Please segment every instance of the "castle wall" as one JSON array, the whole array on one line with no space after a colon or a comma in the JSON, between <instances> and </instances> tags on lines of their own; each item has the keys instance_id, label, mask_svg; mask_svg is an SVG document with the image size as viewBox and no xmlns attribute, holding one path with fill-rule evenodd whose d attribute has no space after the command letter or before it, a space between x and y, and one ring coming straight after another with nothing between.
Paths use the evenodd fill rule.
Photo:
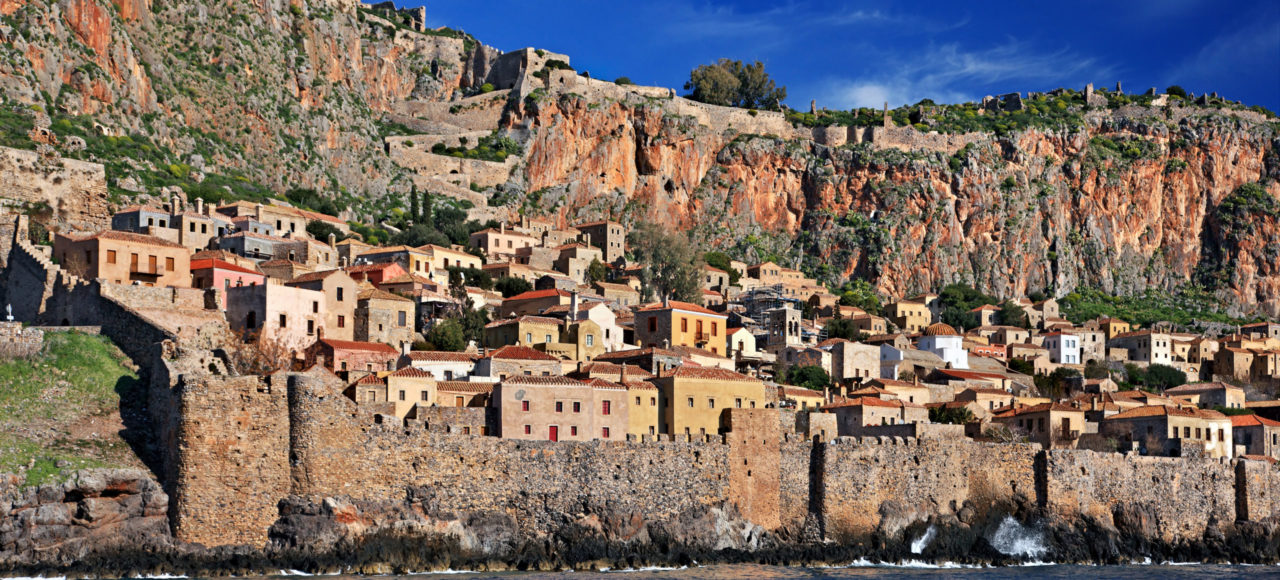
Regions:
<instances>
[{"instance_id":1,"label":"castle wall","mask_svg":"<svg viewBox=\"0 0 1280 580\"><path fill-rule=\"evenodd\" d=\"M42 163L39 154L35 151L0 147L0 200L6 204L47 205L53 212L50 229L57 231L95 231L109 228L109 212L105 171L103 165L70 159L62 159L52 164Z\"/></svg>"},{"instance_id":2,"label":"castle wall","mask_svg":"<svg viewBox=\"0 0 1280 580\"><path fill-rule=\"evenodd\" d=\"M386 143L390 157L400 166L421 176L428 177L437 177L446 182L456 182L461 187L467 187L474 183L479 186L486 187L505 183L510 175L513 167L520 161L518 156L509 156L505 162L495 162L476 159L467 159L431 153L430 148L410 138L388 138Z\"/></svg>"},{"instance_id":3,"label":"castle wall","mask_svg":"<svg viewBox=\"0 0 1280 580\"><path fill-rule=\"evenodd\" d=\"M1000 445L953 441L839 437L821 448L822 479L818 493L818 509L827 537L840 541L855 541L879 530L889 537L897 537L910 522L926 520L932 514L957 512L967 500L980 512L998 503L1012 501L1016 494L1034 495L1033 459L1039 445Z\"/></svg>"},{"instance_id":4,"label":"castle wall","mask_svg":"<svg viewBox=\"0 0 1280 580\"><path fill-rule=\"evenodd\" d=\"M1090 515L1103 522L1113 522L1118 508L1123 507L1133 513L1150 513L1162 524L1159 528L1165 541L1201 539L1211 522L1229 523L1236 519L1235 470L1229 461L1214 459L1153 457L1074 450L1056 450L1045 454L1043 471L1044 487L1039 497L1040 503L1058 516Z\"/></svg>"},{"instance_id":5,"label":"castle wall","mask_svg":"<svg viewBox=\"0 0 1280 580\"><path fill-rule=\"evenodd\" d=\"M1267 462L1259 461L1238 461L1235 466L1236 514L1238 520L1260 521L1280 515L1280 470Z\"/></svg>"}]
</instances>

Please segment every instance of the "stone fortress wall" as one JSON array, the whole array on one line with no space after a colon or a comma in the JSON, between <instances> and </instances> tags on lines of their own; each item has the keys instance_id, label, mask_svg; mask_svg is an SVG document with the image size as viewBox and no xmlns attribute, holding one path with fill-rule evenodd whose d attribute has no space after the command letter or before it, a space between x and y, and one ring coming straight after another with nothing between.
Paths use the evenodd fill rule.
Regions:
<instances>
[{"instance_id":1,"label":"stone fortress wall","mask_svg":"<svg viewBox=\"0 0 1280 580\"><path fill-rule=\"evenodd\" d=\"M96 231L110 226L110 216L104 165L69 159L46 159L36 151L0 147L0 201L7 205L47 206L53 213L47 226L56 231Z\"/></svg>"}]
</instances>

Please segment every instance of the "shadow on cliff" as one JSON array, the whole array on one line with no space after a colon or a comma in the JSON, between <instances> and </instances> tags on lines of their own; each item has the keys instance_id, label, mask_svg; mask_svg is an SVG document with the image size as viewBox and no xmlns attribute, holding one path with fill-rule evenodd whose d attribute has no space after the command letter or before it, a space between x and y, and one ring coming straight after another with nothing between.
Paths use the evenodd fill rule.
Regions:
<instances>
[{"instance_id":1,"label":"shadow on cliff","mask_svg":"<svg viewBox=\"0 0 1280 580\"><path fill-rule=\"evenodd\" d=\"M149 380L145 370L139 372L139 377L122 376L113 388L119 397L119 411L124 428L119 432L119 436L126 442L137 457L141 460L157 479L161 478L163 471L161 459L154 441L153 431L147 407L147 394L146 385Z\"/></svg>"}]
</instances>

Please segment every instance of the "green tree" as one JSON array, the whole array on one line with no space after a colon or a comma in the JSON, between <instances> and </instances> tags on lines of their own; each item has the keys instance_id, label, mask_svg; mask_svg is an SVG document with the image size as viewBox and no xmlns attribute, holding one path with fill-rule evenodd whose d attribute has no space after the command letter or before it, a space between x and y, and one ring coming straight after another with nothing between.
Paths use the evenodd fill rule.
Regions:
<instances>
[{"instance_id":1,"label":"green tree","mask_svg":"<svg viewBox=\"0 0 1280 580\"><path fill-rule=\"evenodd\" d=\"M742 274L732 267L732 260L728 255L722 252L714 251L704 253L704 259L707 265L723 270L729 274L729 285L736 285Z\"/></svg>"},{"instance_id":2,"label":"green tree","mask_svg":"<svg viewBox=\"0 0 1280 580\"><path fill-rule=\"evenodd\" d=\"M931 423L948 424L957 424L964 425L976 420L971 410L967 407L945 408L947 407L933 407L929 409L929 420Z\"/></svg>"},{"instance_id":3,"label":"green tree","mask_svg":"<svg viewBox=\"0 0 1280 580\"><path fill-rule=\"evenodd\" d=\"M1087 379L1093 379L1110 378L1110 371L1108 367L1098 364L1094 361L1090 360L1086 365L1084 369L1084 377Z\"/></svg>"},{"instance_id":4,"label":"green tree","mask_svg":"<svg viewBox=\"0 0 1280 580\"><path fill-rule=\"evenodd\" d=\"M1035 376L1034 379L1036 385L1042 395L1056 399L1062 397L1067 391L1067 382L1070 378L1079 376L1080 372L1076 370L1065 367L1058 367L1051 373L1047 375L1040 374Z\"/></svg>"},{"instance_id":5,"label":"green tree","mask_svg":"<svg viewBox=\"0 0 1280 580\"><path fill-rule=\"evenodd\" d=\"M717 63L698 66L690 74L690 79L683 87L691 92L687 95L690 99L716 105L755 109L777 110L780 102L786 99L786 88L777 86L764 69L764 64L759 61L749 64L727 59L720 59Z\"/></svg>"},{"instance_id":6,"label":"green tree","mask_svg":"<svg viewBox=\"0 0 1280 580\"><path fill-rule=\"evenodd\" d=\"M1010 359L1007 365L1010 371L1025 375L1034 375L1034 365L1030 362L1023 359Z\"/></svg>"},{"instance_id":7,"label":"green tree","mask_svg":"<svg viewBox=\"0 0 1280 580\"><path fill-rule=\"evenodd\" d=\"M525 292L531 291L533 288L529 282L521 278L505 276L494 282L494 289L502 294L504 298L509 298Z\"/></svg>"},{"instance_id":8,"label":"green tree","mask_svg":"<svg viewBox=\"0 0 1280 580\"><path fill-rule=\"evenodd\" d=\"M601 281L605 281L608 272L606 267L599 259L593 258L592 262L588 267L586 274L586 280L589 284Z\"/></svg>"},{"instance_id":9,"label":"green tree","mask_svg":"<svg viewBox=\"0 0 1280 580\"><path fill-rule=\"evenodd\" d=\"M456 319L446 319L435 324L425 337L430 350L451 351L455 352L464 350L467 345L462 326Z\"/></svg>"},{"instance_id":10,"label":"green tree","mask_svg":"<svg viewBox=\"0 0 1280 580\"><path fill-rule=\"evenodd\" d=\"M1002 303L998 316L999 321L1002 325L1013 326L1024 328L1029 328L1029 320L1024 309L1015 303L1007 300Z\"/></svg>"},{"instance_id":11,"label":"green tree","mask_svg":"<svg viewBox=\"0 0 1280 580\"><path fill-rule=\"evenodd\" d=\"M834 318L827 322L825 328L828 338L838 338L847 340L858 341L865 340L866 334L856 327L850 319Z\"/></svg>"},{"instance_id":12,"label":"green tree","mask_svg":"<svg viewBox=\"0 0 1280 580\"><path fill-rule=\"evenodd\" d=\"M646 299L667 298L701 304L701 287L699 280L702 263L701 256L694 250L689 241L683 234L673 233L655 224L645 223L634 229L628 236L628 246L632 248L637 262L643 265L640 275L643 293Z\"/></svg>"},{"instance_id":13,"label":"green tree","mask_svg":"<svg viewBox=\"0 0 1280 580\"><path fill-rule=\"evenodd\" d=\"M1186 91L1179 85L1172 85L1165 88L1165 93L1171 95L1180 97L1186 99L1188 96Z\"/></svg>"},{"instance_id":14,"label":"green tree","mask_svg":"<svg viewBox=\"0 0 1280 580\"><path fill-rule=\"evenodd\" d=\"M1144 384L1163 390L1179 386L1187 383L1187 378L1186 373L1171 366L1160 364L1151 364L1147 369L1144 378Z\"/></svg>"},{"instance_id":15,"label":"green tree","mask_svg":"<svg viewBox=\"0 0 1280 580\"><path fill-rule=\"evenodd\" d=\"M786 379L787 383L792 385L819 391L831 383L829 375L822 367L814 365L806 365L804 366L793 366L788 369Z\"/></svg>"},{"instance_id":16,"label":"green tree","mask_svg":"<svg viewBox=\"0 0 1280 580\"><path fill-rule=\"evenodd\" d=\"M420 222L421 214L418 194L415 186L412 185L409 193L410 207L409 217L415 224Z\"/></svg>"},{"instance_id":17,"label":"green tree","mask_svg":"<svg viewBox=\"0 0 1280 580\"><path fill-rule=\"evenodd\" d=\"M881 305L880 298L873 287L868 281L861 279L848 281L834 293L840 296L840 305L851 306L859 308L871 315L881 315Z\"/></svg>"},{"instance_id":18,"label":"green tree","mask_svg":"<svg viewBox=\"0 0 1280 580\"><path fill-rule=\"evenodd\" d=\"M626 76L621 76L614 81L616 85L624 86L633 84L632 80Z\"/></svg>"},{"instance_id":19,"label":"green tree","mask_svg":"<svg viewBox=\"0 0 1280 580\"><path fill-rule=\"evenodd\" d=\"M322 241L327 241L330 234L335 235L335 241L341 241L350 237L328 222L317 220L312 220L306 225L306 230L314 239Z\"/></svg>"}]
</instances>

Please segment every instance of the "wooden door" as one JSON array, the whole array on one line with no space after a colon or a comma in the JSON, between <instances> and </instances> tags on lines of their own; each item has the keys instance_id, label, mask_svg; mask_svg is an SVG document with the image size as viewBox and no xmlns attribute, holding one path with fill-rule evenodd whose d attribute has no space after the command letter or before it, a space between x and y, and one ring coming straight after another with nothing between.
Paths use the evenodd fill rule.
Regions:
<instances>
[{"instance_id":1,"label":"wooden door","mask_svg":"<svg viewBox=\"0 0 1280 580\"><path fill-rule=\"evenodd\" d=\"M549 426L549 437L550 441L558 441L558 426Z\"/></svg>"}]
</instances>

